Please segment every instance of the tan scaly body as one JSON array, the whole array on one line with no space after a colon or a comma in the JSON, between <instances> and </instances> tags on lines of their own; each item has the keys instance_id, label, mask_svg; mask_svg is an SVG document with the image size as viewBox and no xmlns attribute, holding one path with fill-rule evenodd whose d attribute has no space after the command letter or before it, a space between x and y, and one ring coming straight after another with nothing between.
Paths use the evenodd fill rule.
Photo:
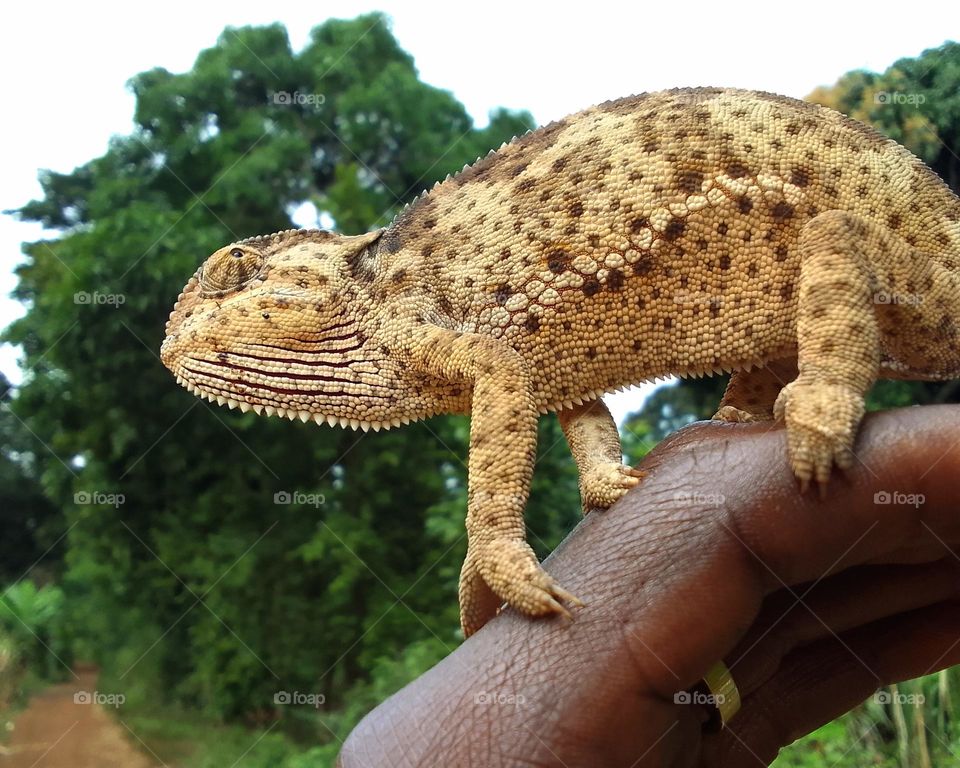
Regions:
<instances>
[{"instance_id":1,"label":"tan scaly body","mask_svg":"<svg viewBox=\"0 0 960 768\"><path fill-rule=\"evenodd\" d=\"M834 111L772 94L705 88L646 94L596 106L516 139L420 197L383 230L352 238L319 231L293 230L234 243L213 254L183 290L168 324L162 359L190 390L231 405L327 423L377 429L443 412L471 412L469 548L461 579L461 616L467 634L481 626L504 600L532 615L564 611L563 602L577 602L542 571L524 538L523 515L535 453L537 415L557 410L580 471L584 508L608 506L639 481L639 474L622 466L616 428L598 395L657 376L735 371L716 417L728 420L786 419L792 467L802 483L827 481L833 463L848 467L865 392L878 377L940 379L960 376L956 321L960 314L960 203L942 181L904 148Z\"/></svg>"}]
</instances>

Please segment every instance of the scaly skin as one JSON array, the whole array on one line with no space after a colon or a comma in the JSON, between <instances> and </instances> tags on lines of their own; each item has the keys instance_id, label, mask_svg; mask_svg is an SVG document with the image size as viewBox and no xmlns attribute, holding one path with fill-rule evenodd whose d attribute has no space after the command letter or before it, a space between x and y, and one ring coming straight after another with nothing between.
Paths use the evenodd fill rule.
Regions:
<instances>
[{"instance_id":1,"label":"scaly skin","mask_svg":"<svg viewBox=\"0 0 960 768\"><path fill-rule=\"evenodd\" d=\"M802 485L827 482L833 464L849 466L865 393L877 378L945 379L960 375L956 320L960 313L960 202L934 174L904 148L832 110L771 94L704 88L645 94L599 105L516 139L420 197L384 229L357 238L300 229L240 241L214 253L185 287L169 320L161 358L188 389L221 403L325 423L377 429L445 412L472 413L467 556L461 576L461 617L466 635L483 625L504 600L530 615L561 613L577 601L544 573L524 538L523 514L533 467L538 414L557 410L581 474L584 507L608 506L640 479L621 465L616 427L598 397L605 392L657 376L735 371L717 417L728 421L785 418L792 466Z\"/></svg>"}]
</instances>

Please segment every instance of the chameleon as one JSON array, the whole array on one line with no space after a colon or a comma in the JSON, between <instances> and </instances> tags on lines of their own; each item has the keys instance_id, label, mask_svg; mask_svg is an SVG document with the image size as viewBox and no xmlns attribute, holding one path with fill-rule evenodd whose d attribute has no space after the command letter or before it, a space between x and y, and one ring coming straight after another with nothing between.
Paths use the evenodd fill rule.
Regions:
<instances>
[{"instance_id":1,"label":"chameleon","mask_svg":"<svg viewBox=\"0 0 960 768\"><path fill-rule=\"evenodd\" d=\"M534 466L538 416L555 411L578 469L583 509L607 508L642 480L643 473L623 465L618 430L601 395L657 377L732 373L715 418L727 422L784 421L789 461L803 493L812 482L825 489L834 467L851 468L866 392L878 378L936 380L960 377L959 311L960 202L943 181L903 146L833 109L766 92L688 87L607 101L517 137L421 194L385 227L357 236L302 228L242 239L212 253L184 287L168 320L160 358L186 389L219 404L315 423L378 430L443 413L470 413L466 555L458 585L462 629L469 636L507 604L530 616L565 615L581 603L542 568L525 538L524 511Z\"/></svg>"}]
</instances>

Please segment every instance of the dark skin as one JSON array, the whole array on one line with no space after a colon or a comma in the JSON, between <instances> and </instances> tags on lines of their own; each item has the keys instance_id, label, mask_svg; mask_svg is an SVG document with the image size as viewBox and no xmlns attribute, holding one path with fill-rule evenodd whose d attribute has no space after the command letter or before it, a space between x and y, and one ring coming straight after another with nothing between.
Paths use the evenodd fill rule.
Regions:
<instances>
[{"instance_id":1,"label":"dark skin","mask_svg":"<svg viewBox=\"0 0 960 768\"><path fill-rule=\"evenodd\" d=\"M801 496L788 466L784 431L780 425L701 423L685 429L660 445L640 466L649 473L641 486L608 511L590 514L547 561L547 570L586 603L570 623L560 618L532 620L507 610L432 669L371 712L350 735L341 753L341 766L725 766L766 766L783 746L854 707L883 686L960 663L960 406L932 406L872 414L865 419L857 443L857 463L847 476L836 472L823 502L813 490ZM744 704L725 730L712 730L706 705L675 703L675 693L690 688L721 658L730 666ZM875 503L875 493L903 493L891 503Z\"/></svg>"}]
</instances>

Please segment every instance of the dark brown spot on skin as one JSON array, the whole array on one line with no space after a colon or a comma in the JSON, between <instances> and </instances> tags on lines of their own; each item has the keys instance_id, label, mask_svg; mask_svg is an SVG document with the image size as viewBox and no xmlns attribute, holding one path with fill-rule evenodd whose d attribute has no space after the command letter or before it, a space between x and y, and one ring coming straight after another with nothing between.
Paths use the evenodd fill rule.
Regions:
<instances>
[{"instance_id":1,"label":"dark brown spot on skin","mask_svg":"<svg viewBox=\"0 0 960 768\"><path fill-rule=\"evenodd\" d=\"M570 207L569 212L571 216L575 217L579 217L583 215L584 209L583 204L579 201L573 203Z\"/></svg>"},{"instance_id":2,"label":"dark brown spot on skin","mask_svg":"<svg viewBox=\"0 0 960 768\"><path fill-rule=\"evenodd\" d=\"M623 287L624 281L624 275L619 269L612 269L608 274L606 281L607 288L611 291L618 291Z\"/></svg>"},{"instance_id":3,"label":"dark brown spot on skin","mask_svg":"<svg viewBox=\"0 0 960 768\"><path fill-rule=\"evenodd\" d=\"M650 221L645 217L637 217L631 221L630 227L631 233L637 233L648 226Z\"/></svg>"},{"instance_id":4,"label":"dark brown spot on skin","mask_svg":"<svg viewBox=\"0 0 960 768\"><path fill-rule=\"evenodd\" d=\"M804 168L796 168L791 172L790 183L801 188L808 186L809 182L809 173Z\"/></svg>"},{"instance_id":5,"label":"dark brown spot on skin","mask_svg":"<svg viewBox=\"0 0 960 768\"><path fill-rule=\"evenodd\" d=\"M649 141L644 144L643 151L646 153L651 153L656 152L659 148L658 142L654 141Z\"/></svg>"},{"instance_id":6,"label":"dark brown spot on skin","mask_svg":"<svg viewBox=\"0 0 960 768\"><path fill-rule=\"evenodd\" d=\"M665 317L663 320L663 327L668 330L672 328L673 323L673 319L670 317Z\"/></svg>"},{"instance_id":7,"label":"dark brown spot on skin","mask_svg":"<svg viewBox=\"0 0 960 768\"><path fill-rule=\"evenodd\" d=\"M641 276L649 274L654 269L654 262L652 258L649 254L645 254L636 262L632 266L632 270L635 275Z\"/></svg>"},{"instance_id":8,"label":"dark brown spot on skin","mask_svg":"<svg viewBox=\"0 0 960 768\"><path fill-rule=\"evenodd\" d=\"M725 222L720 222L722 223L718 224L717 230L719 235L724 236L728 234L729 228Z\"/></svg>"},{"instance_id":9,"label":"dark brown spot on skin","mask_svg":"<svg viewBox=\"0 0 960 768\"><path fill-rule=\"evenodd\" d=\"M749 197L743 196L738 201L738 211L743 214L747 214L751 211L753 207L753 203Z\"/></svg>"},{"instance_id":10,"label":"dark brown spot on skin","mask_svg":"<svg viewBox=\"0 0 960 768\"><path fill-rule=\"evenodd\" d=\"M402 246L402 239L399 233L392 228L383 235L383 236L380 242L386 252L392 254L398 252Z\"/></svg>"},{"instance_id":11,"label":"dark brown spot on skin","mask_svg":"<svg viewBox=\"0 0 960 768\"><path fill-rule=\"evenodd\" d=\"M423 225L423 229L431 229L435 227L437 223L436 219L430 218L424 220Z\"/></svg>"},{"instance_id":12,"label":"dark brown spot on skin","mask_svg":"<svg viewBox=\"0 0 960 768\"><path fill-rule=\"evenodd\" d=\"M559 158L553 162L552 167L553 172L559 172L563 170L566 166L569 161L565 158Z\"/></svg>"},{"instance_id":13,"label":"dark brown spot on skin","mask_svg":"<svg viewBox=\"0 0 960 768\"><path fill-rule=\"evenodd\" d=\"M774 248L775 261L781 262L786 259L788 254L788 250L786 246L782 245L779 245Z\"/></svg>"},{"instance_id":14,"label":"dark brown spot on skin","mask_svg":"<svg viewBox=\"0 0 960 768\"><path fill-rule=\"evenodd\" d=\"M524 327L527 331L532 333L538 331L540 328L540 322L539 318L534 315L528 315L526 321L525 319Z\"/></svg>"},{"instance_id":15,"label":"dark brown spot on skin","mask_svg":"<svg viewBox=\"0 0 960 768\"><path fill-rule=\"evenodd\" d=\"M516 184L515 191L519 194L523 194L527 192L536 186L536 182L532 179L525 179Z\"/></svg>"},{"instance_id":16,"label":"dark brown spot on skin","mask_svg":"<svg viewBox=\"0 0 960 768\"><path fill-rule=\"evenodd\" d=\"M686 223L683 219L677 218L673 218L667 225L663 234L664 239L668 241L673 241L682 236L686 228Z\"/></svg>"},{"instance_id":17,"label":"dark brown spot on skin","mask_svg":"<svg viewBox=\"0 0 960 768\"><path fill-rule=\"evenodd\" d=\"M407 274L406 270L401 268L392 274L390 278L391 282L395 283L399 283L403 281Z\"/></svg>"},{"instance_id":18,"label":"dark brown spot on skin","mask_svg":"<svg viewBox=\"0 0 960 768\"><path fill-rule=\"evenodd\" d=\"M788 283L781 286L780 291L780 296L783 301L788 301L792 299L793 293L794 288L792 283Z\"/></svg>"},{"instance_id":19,"label":"dark brown spot on skin","mask_svg":"<svg viewBox=\"0 0 960 768\"><path fill-rule=\"evenodd\" d=\"M698 171L690 171L682 171L678 176L677 181L677 186L680 191L688 194L692 194L700 191L703 183L704 177L702 173Z\"/></svg>"},{"instance_id":20,"label":"dark brown spot on skin","mask_svg":"<svg viewBox=\"0 0 960 768\"><path fill-rule=\"evenodd\" d=\"M772 210L772 214L775 222L782 223L793 217L794 213L794 207L785 201L782 201L777 203Z\"/></svg>"},{"instance_id":21,"label":"dark brown spot on skin","mask_svg":"<svg viewBox=\"0 0 960 768\"><path fill-rule=\"evenodd\" d=\"M555 250L548 255L547 265L549 270L555 274L560 274L569 268L571 258L569 254L562 250Z\"/></svg>"},{"instance_id":22,"label":"dark brown spot on skin","mask_svg":"<svg viewBox=\"0 0 960 768\"><path fill-rule=\"evenodd\" d=\"M511 256L511 252L510 248L503 248L500 253L501 260L508 260Z\"/></svg>"},{"instance_id":23,"label":"dark brown spot on skin","mask_svg":"<svg viewBox=\"0 0 960 768\"><path fill-rule=\"evenodd\" d=\"M729 254L723 254L720 258L718 263L721 270L726 270L730 268L731 264L731 259Z\"/></svg>"},{"instance_id":24,"label":"dark brown spot on skin","mask_svg":"<svg viewBox=\"0 0 960 768\"><path fill-rule=\"evenodd\" d=\"M585 280L582 286L582 291L585 296L590 297L599 292L600 288L600 283L595 279L592 278Z\"/></svg>"},{"instance_id":25,"label":"dark brown spot on skin","mask_svg":"<svg viewBox=\"0 0 960 768\"><path fill-rule=\"evenodd\" d=\"M749 172L746 166L741 162L737 161L733 161L726 167L726 172L729 177L736 179L746 177Z\"/></svg>"},{"instance_id":26,"label":"dark brown spot on skin","mask_svg":"<svg viewBox=\"0 0 960 768\"><path fill-rule=\"evenodd\" d=\"M494 293L494 297L498 305L503 306L507 301L513 292L511 288L508 284L503 284L498 286Z\"/></svg>"},{"instance_id":27,"label":"dark brown spot on skin","mask_svg":"<svg viewBox=\"0 0 960 768\"><path fill-rule=\"evenodd\" d=\"M888 216L888 226L893 229L897 229L901 226L902 220L900 214L895 213Z\"/></svg>"}]
</instances>

